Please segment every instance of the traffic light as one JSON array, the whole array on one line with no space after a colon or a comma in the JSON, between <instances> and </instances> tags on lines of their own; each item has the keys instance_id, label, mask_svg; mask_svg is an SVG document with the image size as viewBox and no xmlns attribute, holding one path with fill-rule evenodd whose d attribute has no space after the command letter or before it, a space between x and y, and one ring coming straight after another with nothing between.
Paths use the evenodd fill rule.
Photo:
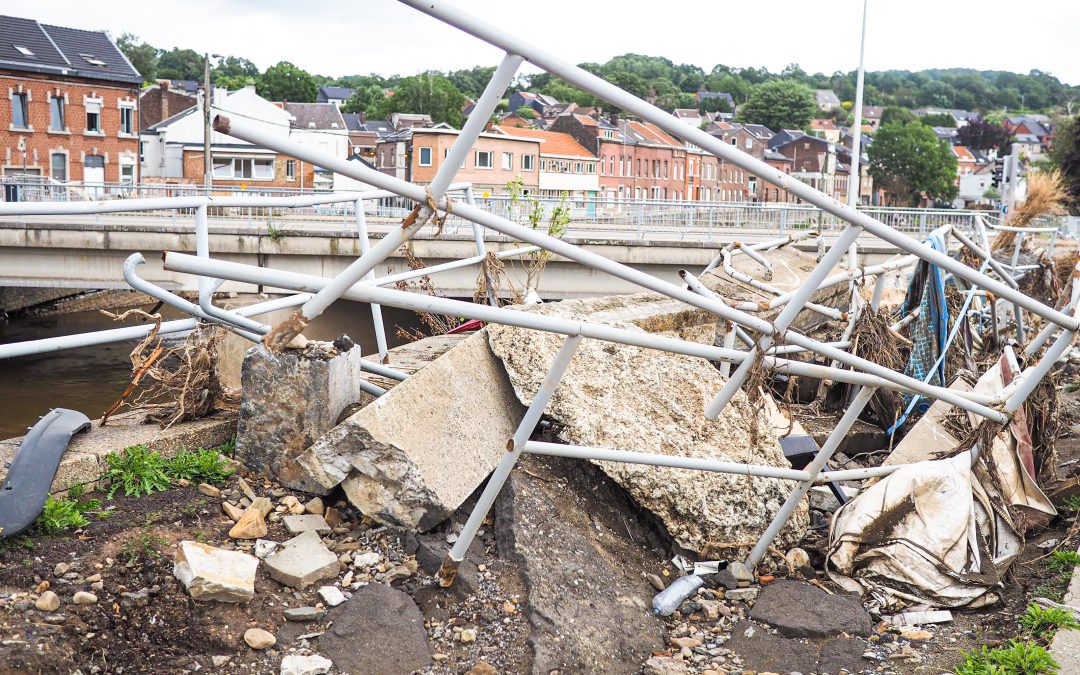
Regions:
<instances>
[{"instance_id":1,"label":"traffic light","mask_svg":"<svg viewBox=\"0 0 1080 675\"><path fill-rule=\"evenodd\" d=\"M994 159L994 166L992 170L992 176L991 185L995 188L1000 188L1002 184L1005 168L1005 157Z\"/></svg>"}]
</instances>

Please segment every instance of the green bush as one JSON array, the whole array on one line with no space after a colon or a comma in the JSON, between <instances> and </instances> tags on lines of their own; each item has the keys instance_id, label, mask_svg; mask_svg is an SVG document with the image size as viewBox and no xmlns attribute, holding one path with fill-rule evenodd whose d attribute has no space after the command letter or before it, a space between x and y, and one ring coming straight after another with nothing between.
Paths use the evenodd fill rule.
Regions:
<instances>
[{"instance_id":1,"label":"green bush","mask_svg":"<svg viewBox=\"0 0 1080 675\"><path fill-rule=\"evenodd\" d=\"M1046 673L1056 673L1060 666L1043 647L1035 643L1029 643L1012 640L1007 647L991 649L985 646L970 652L961 652L965 659L954 671L956 675L1040 675Z\"/></svg>"},{"instance_id":2,"label":"green bush","mask_svg":"<svg viewBox=\"0 0 1080 675\"><path fill-rule=\"evenodd\" d=\"M1050 560L1048 566L1051 571L1071 577L1074 568L1080 564L1080 554L1076 551L1063 551L1059 550L1053 552Z\"/></svg>"},{"instance_id":3,"label":"green bush","mask_svg":"<svg viewBox=\"0 0 1080 675\"><path fill-rule=\"evenodd\" d=\"M100 502L96 500L80 501L76 498L67 497L55 498L50 495L47 499L43 511L35 523L35 528L47 534L59 534L68 530L80 528L89 524L89 519L85 516L85 512L94 511L100 507ZM81 496L81 491L77 491L78 496Z\"/></svg>"},{"instance_id":4,"label":"green bush","mask_svg":"<svg viewBox=\"0 0 1080 675\"><path fill-rule=\"evenodd\" d=\"M225 464L223 456L217 450L201 448L194 452L182 450L172 459L167 461L167 472L173 480L185 479L197 483L215 483L223 481L235 471Z\"/></svg>"}]
</instances>

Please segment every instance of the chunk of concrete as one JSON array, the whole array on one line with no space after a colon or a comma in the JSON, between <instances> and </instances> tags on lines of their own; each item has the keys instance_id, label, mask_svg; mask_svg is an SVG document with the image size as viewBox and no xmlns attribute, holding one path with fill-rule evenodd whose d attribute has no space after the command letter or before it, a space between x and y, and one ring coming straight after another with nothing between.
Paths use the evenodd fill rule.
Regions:
<instances>
[{"instance_id":1,"label":"chunk of concrete","mask_svg":"<svg viewBox=\"0 0 1080 675\"><path fill-rule=\"evenodd\" d=\"M360 348L339 352L328 343L312 343L306 350L287 350L273 355L260 345L249 350L242 368L243 395L237 431L236 458L255 473L275 480L290 488L324 494L307 479L307 473L297 466L296 458L324 433L334 427L341 412L357 401L361 393L357 384L362 377Z\"/></svg>"},{"instance_id":2,"label":"chunk of concrete","mask_svg":"<svg viewBox=\"0 0 1080 675\"><path fill-rule=\"evenodd\" d=\"M544 413L556 422L560 440L577 445L790 468L762 406L751 404L740 390L715 421L705 419L704 410L726 382L714 366L703 359L587 339L580 344ZM709 542L755 541L795 487L794 481L610 462L596 462L640 504L661 518L678 545L700 554L707 550ZM492 350L502 361L516 394L523 405L531 403L564 339L558 335L494 324L486 328ZM571 300L523 309L561 318L597 320L589 302ZM804 498L780 533L776 544L784 549L798 543L809 524L809 509ZM612 324L631 331L641 330L634 322L634 307L627 304L622 315L612 315Z\"/></svg>"},{"instance_id":3,"label":"chunk of concrete","mask_svg":"<svg viewBox=\"0 0 1080 675\"><path fill-rule=\"evenodd\" d=\"M283 658L280 667L280 675L323 675L329 673L334 664L331 660L316 654L307 655L293 654L289 654Z\"/></svg>"},{"instance_id":4,"label":"chunk of concrete","mask_svg":"<svg viewBox=\"0 0 1080 675\"><path fill-rule=\"evenodd\" d=\"M311 530L319 534L327 534L332 530L321 515L307 514L305 515L288 515L283 518L283 523L291 534L297 534Z\"/></svg>"},{"instance_id":5,"label":"chunk of concrete","mask_svg":"<svg viewBox=\"0 0 1080 675\"><path fill-rule=\"evenodd\" d=\"M222 602L242 603L251 600L254 594L254 583L259 560L245 553L216 548L195 541L181 541L178 546L174 566L174 574L195 600L214 600Z\"/></svg>"},{"instance_id":6,"label":"chunk of concrete","mask_svg":"<svg viewBox=\"0 0 1080 675\"><path fill-rule=\"evenodd\" d=\"M340 570L340 563L337 557L326 548L318 534L314 530L309 530L281 544L276 551L265 558L264 563L271 578L287 586L297 589L304 589L319 581L336 577Z\"/></svg>"},{"instance_id":7,"label":"chunk of concrete","mask_svg":"<svg viewBox=\"0 0 1080 675\"><path fill-rule=\"evenodd\" d=\"M354 673L378 673L388 675L403 675L424 669L432 660L423 616L411 597L403 592L381 583L371 583L353 594L352 598L332 610L329 615L333 626L319 638L319 650L330 657L340 671Z\"/></svg>"},{"instance_id":8,"label":"chunk of concrete","mask_svg":"<svg viewBox=\"0 0 1080 675\"><path fill-rule=\"evenodd\" d=\"M494 469L524 412L513 392L499 361L491 354L484 331L477 332L320 438L300 461L321 492L341 483L349 501L365 514L387 525L427 530L449 517Z\"/></svg>"}]
</instances>

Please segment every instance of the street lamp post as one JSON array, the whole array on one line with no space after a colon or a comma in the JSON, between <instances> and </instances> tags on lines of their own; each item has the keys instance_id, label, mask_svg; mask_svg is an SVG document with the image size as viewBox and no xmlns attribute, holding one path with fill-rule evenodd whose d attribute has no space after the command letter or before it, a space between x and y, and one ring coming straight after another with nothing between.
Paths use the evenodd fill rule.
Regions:
<instances>
[{"instance_id":1,"label":"street lamp post","mask_svg":"<svg viewBox=\"0 0 1080 675\"><path fill-rule=\"evenodd\" d=\"M852 160L850 166L850 170L848 190L848 205L858 205L860 196L860 166L862 113L864 82L864 62L867 6L868 0L864 0L859 63L857 77L854 123L852 129Z\"/></svg>"},{"instance_id":2,"label":"street lamp post","mask_svg":"<svg viewBox=\"0 0 1080 675\"><path fill-rule=\"evenodd\" d=\"M210 57L221 58L221 55L206 53L204 57L203 113L204 121L204 185L205 193L209 196L212 184L212 174L211 139L212 134L211 113L212 94L210 76Z\"/></svg>"}]
</instances>

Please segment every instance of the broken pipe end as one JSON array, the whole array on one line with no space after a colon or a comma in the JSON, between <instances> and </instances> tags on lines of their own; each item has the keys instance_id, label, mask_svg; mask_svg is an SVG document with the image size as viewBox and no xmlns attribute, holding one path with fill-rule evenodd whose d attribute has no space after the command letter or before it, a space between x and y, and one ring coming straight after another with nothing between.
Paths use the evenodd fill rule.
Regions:
<instances>
[{"instance_id":1,"label":"broken pipe end","mask_svg":"<svg viewBox=\"0 0 1080 675\"><path fill-rule=\"evenodd\" d=\"M273 354L278 354L290 344L294 338L307 328L309 322L304 316L301 310L297 310L263 337L263 344L268 351Z\"/></svg>"},{"instance_id":2,"label":"broken pipe end","mask_svg":"<svg viewBox=\"0 0 1080 675\"><path fill-rule=\"evenodd\" d=\"M220 133L229 134L231 124L230 119L226 116L219 114L214 117L213 124L213 129Z\"/></svg>"}]
</instances>

